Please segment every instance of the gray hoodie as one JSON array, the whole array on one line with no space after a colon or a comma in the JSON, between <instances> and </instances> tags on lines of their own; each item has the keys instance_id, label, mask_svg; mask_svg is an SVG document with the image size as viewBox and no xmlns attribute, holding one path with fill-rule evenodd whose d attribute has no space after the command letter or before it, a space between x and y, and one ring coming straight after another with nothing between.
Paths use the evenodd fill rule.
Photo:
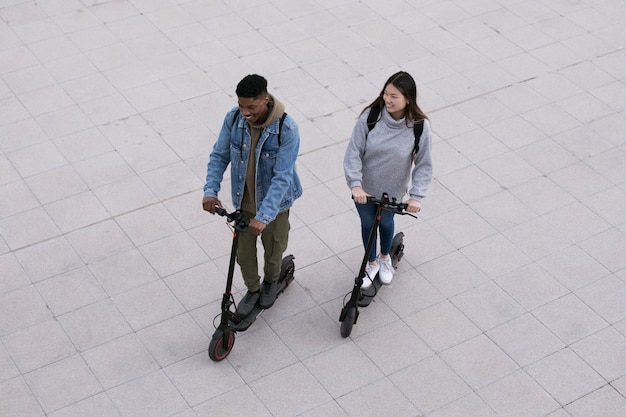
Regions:
<instances>
[{"instance_id":1,"label":"gray hoodie","mask_svg":"<svg viewBox=\"0 0 626 417\"><path fill-rule=\"evenodd\" d=\"M404 200L407 190L410 198L419 201L426 196L432 177L431 142L431 133L429 121L424 119L424 128L420 139L418 154L411 157L415 139L412 122L407 126L405 119L394 120L384 107L381 110L381 118L372 130L368 131L367 120L369 110L364 112L359 118L353 130L344 158L344 171L348 187L360 186L369 194L377 198L381 197L384 192L400 201Z\"/></svg>"}]
</instances>

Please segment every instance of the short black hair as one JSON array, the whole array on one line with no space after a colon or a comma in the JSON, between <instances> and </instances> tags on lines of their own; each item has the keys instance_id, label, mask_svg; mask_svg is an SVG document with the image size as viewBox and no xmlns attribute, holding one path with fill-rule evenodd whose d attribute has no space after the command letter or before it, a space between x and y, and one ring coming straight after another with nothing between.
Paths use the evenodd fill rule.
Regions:
<instances>
[{"instance_id":1,"label":"short black hair","mask_svg":"<svg viewBox=\"0 0 626 417\"><path fill-rule=\"evenodd\" d=\"M263 77L259 75L255 74L251 74L244 77L238 84L236 88L236 93L238 97L251 98L256 98L263 94L267 94L267 80Z\"/></svg>"}]
</instances>

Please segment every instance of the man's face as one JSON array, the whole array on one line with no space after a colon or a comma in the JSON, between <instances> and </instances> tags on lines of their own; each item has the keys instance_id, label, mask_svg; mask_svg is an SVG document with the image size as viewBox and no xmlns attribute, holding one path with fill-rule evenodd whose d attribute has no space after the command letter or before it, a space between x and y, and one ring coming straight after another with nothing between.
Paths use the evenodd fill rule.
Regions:
<instances>
[{"instance_id":1,"label":"man's face","mask_svg":"<svg viewBox=\"0 0 626 417\"><path fill-rule=\"evenodd\" d=\"M249 123L259 125L266 121L269 113L269 109L268 105L269 101L269 95L263 95L256 98L238 97L238 104L241 113Z\"/></svg>"}]
</instances>

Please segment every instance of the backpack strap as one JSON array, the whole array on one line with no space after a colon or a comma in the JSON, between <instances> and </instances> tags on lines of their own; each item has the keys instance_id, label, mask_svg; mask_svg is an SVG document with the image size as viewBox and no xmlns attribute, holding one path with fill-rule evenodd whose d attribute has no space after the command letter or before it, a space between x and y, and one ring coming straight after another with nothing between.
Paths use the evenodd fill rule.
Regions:
<instances>
[{"instance_id":1,"label":"backpack strap","mask_svg":"<svg viewBox=\"0 0 626 417\"><path fill-rule=\"evenodd\" d=\"M281 117L279 121L278 137L278 141L279 147L281 144L281 133L283 124L287 114L288 113L284 112Z\"/></svg>"},{"instance_id":2,"label":"backpack strap","mask_svg":"<svg viewBox=\"0 0 626 417\"><path fill-rule=\"evenodd\" d=\"M375 126L378 120L378 117L380 113L380 108L378 107L373 107L371 108L367 118L367 125L370 132Z\"/></svg>"},{"instance_id":3,"label":"backpack strap","mask_svg":"<svg viewBox=\"0 0 626 417\"><path fill-rule=\"evenodd\" d=\"M279 121L278 137L278 141L279 147L281 144L281 132L284 121L288 113L284 112L281 117ZM237 119L241 110L237 109L234 115L233 120L233 126Z\"/></svg>"},{"instance_id":4,"label":"backpack strap","mask_svg":"<svg viewBox=\"0 0 626 417\"><path fill-rule=\"evenodd\" d=\"M413 127L415 140L413 149L412 154L414 156L418 153L419 149L419 143L421 136L423 132L423 125L424 121L420 120L417 124L416 122ZM369 113L367 118L367 122L368 130L371 131L375 126L378 120L377 120L380 113L380 107L372 107Z\"/></svg>"}]
</instances>

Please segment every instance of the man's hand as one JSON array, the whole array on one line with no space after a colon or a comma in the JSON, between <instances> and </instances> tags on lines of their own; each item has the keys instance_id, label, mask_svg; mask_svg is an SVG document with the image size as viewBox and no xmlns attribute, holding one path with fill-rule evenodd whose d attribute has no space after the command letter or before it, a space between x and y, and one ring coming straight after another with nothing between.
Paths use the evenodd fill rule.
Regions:
<instances>
[{"instance_id":1,"label":"man's hand","mask_svg":"<svg viewBox=\"0 0 626 417\"><path fill-rule=\"evenodd\" d=\"M248 228L247 228L249 232L256 236L260 236L263 231L267 225L264 223L254 218L249 221Z\"/></svg>"},{"instance_id":2,"label":"man's hand","mask_svg":"<svg viewBox=\"0 0 626 417\"><path fill-rule=\"evenodd\" d=\"M407 206L408 204L406 211L410 213L416 213L420 211L421 209L421 202L418 202L420 201L410 199L409 201L408 199Z\"/></svg>"},{"instance_id":3,"label":"man's hand","mask_svg":"<svg viewBox=\"0 0 626 417\"><path fill-rule=\"evenodd\" d=\"M204 210L210 212L211 214L215 214L215 208L216 206L222 208L223 208L221 201L216 198L218 197L204 197L202 201L202 205Z\"/></svg>"}]
</instances>

